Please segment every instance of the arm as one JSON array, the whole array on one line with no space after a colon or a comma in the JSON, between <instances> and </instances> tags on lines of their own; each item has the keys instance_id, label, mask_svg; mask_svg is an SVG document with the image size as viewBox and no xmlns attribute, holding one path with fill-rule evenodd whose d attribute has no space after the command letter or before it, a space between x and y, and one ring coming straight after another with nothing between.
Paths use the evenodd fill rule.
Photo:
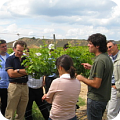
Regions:
<instances>
[{"instance_id":1,"label":"arm","mask_svg":"<svg viewBox=\"0 0 120 120\"><path fill-rule=\"evenodd\" d=\"M104 74L105 66L105 65L102 59L98 59L96 62L95 60L91 68L89 79L86 78L81 75L79 75L78 74L77 79L83 82L88 85L97 89L101 86L102 79Z\"/></svg>"},{"instance_id":2,"label":"arm","mask_svg":"<svg viewBox=\"0 0 120 120\"><path fill-rule=\"evenodd\" d=\"M97 89L101 86L101 83L102 79L100 78L95 77L93 80L90 80L86 78L81 75L77 75L77 77L76 77L78 80L83 82L88 85Z\"/></svg>"},{"instance_id":3,"label":"arm","mask_svg":"<svg viewBox=\"0 0 120 120\"><path fill-rule=\"evenodd\" d=\"M43 96L42 100L46 99L45 100L49 103L52 103L53 99L54 96L57 90L58 84L57 80L53 80L49 89L48 93Z\"/></svg>"},{"instance_id":4,"label":"arm","mask_svg":"<svg viewBox=\"0 0 120 120\"><path fill-rule=\"evenodd\" d=\"M10 69L8 69L7 72L9 76L9 77L13 78L20 77L27 75L26 71L24 70L26 69L20 69L18 74L17 69L16 70Z\"/></svg>"},{"instance_id":5,"label":"arm","mask_svg":"<svg viewBox=\"0 0 120 120\"><path fill-rule=\"evenodd\" d=\"M14 59L10 57L9 56L6 60L5 67L7 72L10 78L11 77L12 78L21 77L28 74L26 72L25 69L19 69L19 73L18 74L17 69L13 68L14 64Z\"/></svg>"}]
</instances>

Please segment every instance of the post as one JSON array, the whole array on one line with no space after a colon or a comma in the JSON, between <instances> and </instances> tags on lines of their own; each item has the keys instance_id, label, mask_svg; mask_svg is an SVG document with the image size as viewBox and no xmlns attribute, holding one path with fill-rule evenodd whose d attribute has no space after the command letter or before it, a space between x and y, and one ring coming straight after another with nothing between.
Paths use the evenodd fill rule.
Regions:
<instances>
[{"instance_id":1,"label":"post","mask_svg":"<svg viewBox=\"0 0 120 120\"><path fill-rule=\"evenodd\" d=\"M55 34L53 34L53 36L55 48L56 50L56 43Z\"/></svg>"},{"instance_id":2,"label":"post","mask_svg":"<svg viewBox=\"0 0 120 120\"><path fill-rule=\"evenodd\" d=\"M17 32L18 37L18 41L19 39L20 34L18 33Z\"/></svg>"}]
</instances>

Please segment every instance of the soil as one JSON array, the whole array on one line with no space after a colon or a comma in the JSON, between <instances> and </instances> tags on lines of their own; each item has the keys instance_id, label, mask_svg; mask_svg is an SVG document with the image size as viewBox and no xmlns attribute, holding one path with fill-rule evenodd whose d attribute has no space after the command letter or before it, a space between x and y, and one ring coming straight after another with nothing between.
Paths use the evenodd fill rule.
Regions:
<instances>
[{"instance_id":1,"label":"soil","mask_svg":"<svg viewBox=\"0 0 120 120\"><path fill-rule=\"evenodd\" d=\"M86 110L87 110L87 91L88 89L87 85L82 82L81 83L81 91L79 96L84 99L85 99L85 103L86 103L84 106L79 106L80 108L76 110L76 113L78 120L87 120ZM103 116L103 119L101 120L107 120L106 114L106 110Z\"/></svg>"}]
</instances>

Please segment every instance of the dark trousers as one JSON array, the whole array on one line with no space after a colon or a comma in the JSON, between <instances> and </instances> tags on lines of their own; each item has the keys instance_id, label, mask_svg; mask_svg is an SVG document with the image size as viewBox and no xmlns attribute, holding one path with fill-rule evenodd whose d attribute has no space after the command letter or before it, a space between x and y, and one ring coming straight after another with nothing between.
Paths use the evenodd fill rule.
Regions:
<instances>
[{"instance_id":1,"label":"dark trousers","mask_svg":"<svg viewBox=\"0 0 120 120\"><path fill-rule=\"evenodd\" d=\"M5 111L7 104L7 88L0 88L0 92L1 102L1 112L4 117L5 115Z\"/></svg>"},{"instance_id":2,"label":"dark trousers","mask_svg":"<svg viewBox=\"0 0 120 120\"><path fill-rule=\"evenodd\" d=\"M36 89L29 88L29 99L28 104L26 109L25 118L27 120L33 120L32 115L32 109L33 101L35 101L37 105L38 106L40 111L41 111L42 114L45 119L46 120L48 120L49 116L49 111L48 113L47 105L46 101L42 101L43 91L43 89L42 88Z\"/></svg>"},{"instance_id":3,"label":"dark trousers","mask_svg":"<svg viewBox=\"0 0 120 120\"><path fill-rule=\"evenodd\" d=\"M102 120L102 117L106 108L107 102L97 101L93 100L89 98L87 100L87 116L88 120Z\"/></svg>"}]
</instances>

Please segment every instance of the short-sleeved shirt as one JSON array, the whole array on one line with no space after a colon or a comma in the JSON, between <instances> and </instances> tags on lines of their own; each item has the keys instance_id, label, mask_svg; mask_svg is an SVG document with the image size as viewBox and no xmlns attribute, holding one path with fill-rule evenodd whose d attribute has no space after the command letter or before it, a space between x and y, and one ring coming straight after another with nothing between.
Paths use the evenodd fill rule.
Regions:
<instances>
[{"instance_id":1,"label":"short-sleeved shirt","mask_svg":"<svg viewBox=\"0 0 120 120\"><path fill-rule=\"evenodd\" d=\"M88 98L89 98L93 100L102 101L108 101L110 100L111 88L111 81L113 70L113 65L112 61L109 57L109 56L103 53L97 56L96 57L91 69L89 79L91 80L95 78L95 77L100 78L102 79L101 86L97 89L93 87L89 86L88 87Z\"/></svg>"},{"instance_id":2,"label":"short-sleeved shirt","mask_svg":"<svg viewBox=\"0 0 120 120\"><path fill-rule=\"evenodd\" d=\"M0 69L0 88L8 88L9 80L9 78L7 72L5 70L5 65L6 59L5 61L1 55L0 56L0 61L1 59L0 64L2 67ZM6 52L6 58L10 57L9 56L8 52L7 54Z\"/></svg>"},{"instance_id":3,"label":"short-sleeved shirt","mask_svg":"<svg viewBox=\"0 0 120 120\"><path fill-rule=\"evenodd\" d=\"M21 60L21 62L18 57L15 56L15 54L11 56L10 56L6 59L6 63L5 68L6 66L6 71L9 69L14 69L12 70L19 69L24 69L26 68L22 65L21 64L23 61L24 59L25 61L26 57L22 57ZM10 78L9 76L9 81L12 82L23 83L27 83L28 79L28 77L26 74L25 76L14 78Z\"/></svg>"}]
</instances>

